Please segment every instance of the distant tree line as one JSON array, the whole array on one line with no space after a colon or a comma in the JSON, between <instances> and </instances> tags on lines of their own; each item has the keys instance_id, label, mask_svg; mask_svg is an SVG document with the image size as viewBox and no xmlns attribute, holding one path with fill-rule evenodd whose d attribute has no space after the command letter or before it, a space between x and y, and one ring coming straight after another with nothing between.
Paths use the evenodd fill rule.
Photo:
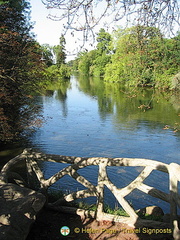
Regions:
<instances>
[{"instance_id":1,"label":"distant tree line","mask_svg":"<svg viewBox=\"0 0 180 240\"><path fill-rule=\"evenodd\" d=\"M126 85L131 85L136 86L140 85L146 86L144 85L154 86L160 88L171 88L172 77L180 71L179 65L180 59L180 32L174 38L165 38L159 29L154 27L147 27L138 25L127 29L119 29L115 31L111 35L102 28L97 35L97 45L95 50L80 52L74 63L74 68L82 73L97 76L103 76L105 81L116 82L121 82Z\"/></svg>"},{"instance_id":2,"label":"distant tree line","mask_svg":"<svg viewBox=\"0 0 180 240\"><path fill-rule=\"evenodd\" d=\"M47 84L51 82L63 79L69 79L70 77L70 68L67 66L66 61L66 47L65 49L66 40L63 33L59 39L59 44L54 46L51 46L47 44L42 45L43 57L43 59L48 67L48 69L47 67L43 73L43 74L46 80L45 80ZM42 83L45 84L45 82Z\"/></svg>"}]
</instances>

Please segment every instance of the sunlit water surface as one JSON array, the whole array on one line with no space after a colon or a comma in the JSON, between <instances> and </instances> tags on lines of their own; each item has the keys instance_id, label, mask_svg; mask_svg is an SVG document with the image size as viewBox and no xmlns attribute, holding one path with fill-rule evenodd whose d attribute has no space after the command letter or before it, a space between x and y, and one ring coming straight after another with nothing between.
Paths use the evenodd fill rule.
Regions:
<instances>
[{"instance_id":1,"label":"sunlit water surface","mask_svg":"<svg viewBox=\"0 0 180 240\"><path fill-rule=\"evenodd\" d=\"M42 108L42 113L44 120L43 124L32 137L31 141L34 148L45 153L57 154L70 156L91 157L116 157L143 158L161 161L168 164L172 162L180 163L180 131L177 131L180 121L180 102L178 97L167 96L166 94L156 93L151 89L144 90L126 89L116 84L108 84L99 79L89 79L85 77L78 78L72 76L70 82L48 91L46 95L37 97L37 102ZM120 188L125 186L137 177L142 168L138 167L108 167L108 175L110 179L116 186ZM133 205L135 209L150 205L156 205L160 206L167 212L169 212L168 204L144 194L139 191L133 191L126 199ZM163 191L168 192L168 175L154 170L145 182ZM69 176L65 176L52 187L68 192L76 190L85 189ZM49 177L64 167L67 164L43 162L42 167L46 177ZM90 166L78 171L94 184L96 184L98 167ZM118 203L107 188L105 194L105 202L113 207ZM89 203L95 200L90 198Z\"/></svg>"}]
</instances>

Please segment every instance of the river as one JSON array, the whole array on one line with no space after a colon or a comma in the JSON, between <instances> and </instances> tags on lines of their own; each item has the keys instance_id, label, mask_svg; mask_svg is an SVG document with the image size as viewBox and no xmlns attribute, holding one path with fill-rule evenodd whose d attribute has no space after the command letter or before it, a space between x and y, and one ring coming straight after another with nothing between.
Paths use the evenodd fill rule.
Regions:
<instances>
[{"instance_id":1,"label":"river","mask_svg":"<svg viewBox=\"0 0 180 240\"><path fill-rule=\"evenodd\" d=\"M53 86L42 96L37 96L37 104L41 106L41 112L44 121L42 125L30 138L31 145L34 149L47 153L72 156L89 157L116 157L143 158L161 161L168 164L172 162L180 163L180 99L178 95L173 95L153 89L131 88L125 88L121 85L117 83L106 83L102 80L98 78L92 78L72 76L70 82L66 82L57 86ZM108 167L108 174L113 183L120 187L124 186L135 178L139 174L140 168L126 167ZM135 191L127 198L136 209L149 205L157 205L162 207L165 212L169 212L168 205L162 201L153 198L139 192L139 191ZM148 184L168 193L168 178L167 174L154 171L146 181ZM71 192L75 189L85 189L69 177L65 177L53 186L53 188ZM47 178L64 167L64 165L59 163L48 163L44 162L41 166ZM88 167L79 171L80 173L88 178L88 180L95 184L97 177L97 167ZM105 195L105 203L113 207L117 204L112 194L106 188ZM94 202L93 198L88 202Z\"/></svg>"}]
</instances>

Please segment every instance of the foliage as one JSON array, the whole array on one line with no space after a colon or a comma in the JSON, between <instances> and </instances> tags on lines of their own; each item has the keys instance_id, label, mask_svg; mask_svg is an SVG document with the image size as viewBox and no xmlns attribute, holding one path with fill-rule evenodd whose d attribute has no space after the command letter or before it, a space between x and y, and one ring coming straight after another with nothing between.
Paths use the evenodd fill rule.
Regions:
<instances>
[{"instance_id":1,"label":"foliage","mask_svg":"<svg viewBox=\"0 0 180 240\"><path fill-rule=\"evenodd\" d=\"M105 30L101 28L98 34L97 35L97 39L96 39L98 43L97 42L96 53L96 57L94 61L93 62L93 68L92 75L99 76L103 76L104 74L104 70L107 63L109 63L111 58L110 53L111 39L111 35L107 32L105 32Z\"/></svg>"},{"instance_id":2,"label":"foliage","mask_svg":"<svg viewBox=\"0 0 180 240\"><path fill-rule=\"evenodd\" d=\"M0 75L1 79L0 94L0 120L1 124L0 129L0 141L4 141L9 140L20 134L24 127L27 126L33 114L33 110L30 114L30 103L32 99L31 95L31 91L35 89L40 78L42 77L40 69L43 69L43 65L41 61L40 48L39 44L34 41L30 33L31 25L29 21L29 3L25 0L10 0L0 5L0 12L1 38L0 42L1 48L1 60Z\"/></svg>"},{"instance_id":3,"label":"foliage","mask_svg":"<svg viewBox=\"0 0 180 240\"><path fill-rule=\"evenodd\" d=\"M128 217L129 216L125 211L123 208L119 208L117 207L114 209L112 209L109 205L105 205L104 208L104 212L109 213L107 214L111 214L119 216L124 216Z\"/></svg>"},{"instance_id":4,"label":"foliage","mask_svg":"<svg viewBox=\"0 0 180 240\"><path fill-rule=\"evenodd\" d=\"M109 52L110 54L110 49L111 35L102 28L99 31L98 35L97 33L97 37L96 39L98 43L97 44L97 48L96 46L98 54L100 55L104 53L108 54Z\"/></svg>"},{"instance_id":5,"label":"foliage","mask_svg":"<svg viewBox=\"0 0 180 240\"><path fill-rule=\"evenodd\" d=\"M169 88L171 85L171 75L178 73L178 66L179 56L177 53L179 47L177 39L164 39L159 29L152 27L137 26L123 30L121 28L117 33L116 41L115 42L116 52L112 56L112 63L106 64L105 75L105 81L116 82L120 81L128 85L149 85L158 87Z\"/></svg>"},{"instance_id":6,"label":"foliage","mask_svg":"<svg viewBox=\"0 0 180 240\"><path fill-rule=\"evenodd\" d=\"M58 40L60 40L60 44L53 47L54 55L55 53L57 67L59 67L62 65L60 64L65 64L66 55L65 51L65 47L66 41L64 35L61 35L60 39Z\"/></svg>"},{"instance_id":7,"label":"foliage","mask_svg":"<svg viewBox=\"0 0 180 240\"><path fill-rule=\"evenodd\" d=\"M168 39L163 37L163 36L159 29L154 27L146 27L138 25L127 29L119 29L111 35L101 28L97 36L97 44L96 49L89 51L81 52L75 60L74 63L74 67L78 69L81 73L97 76L104 76L104 80L107 82L121 82L126 85L131 86L150 86L167 89L172 88L172 77L179 72L180 50L179 32L176 37Z\"/></svg>"},{"instance_id":8,"label":"foliage","mask_svg":"<svg viewBox=\"0 0 180 240\"><path fill-rule=\"evenodd\" d=\"M66 51L65 47L66 41L64 35L61 35L60 39L59 40L59 45L54 46L47 49L49 54L49 58L51 61L51 63L48 68L47 67L43 73L45 80L49 85L49 83L54 81L58 81L64 78L70 78L70 67L65 63L66 57ZM52 50L55 56L55 64L53 64L53 57Z\"/></svg>"},{"instance_id":9,"label":"foliage","mask_svg":"<svg viewBox=\"0 0 180 240\"><path fill-rule=\"evenodd\" d=\"M2 1L0 5L0 9L1 13L0 17L1 27L3 27L5 26L7 30L10 30L14 32L18 33L22 35L26 35L25 34L29 35L30 29L31 31L32 26L29 20L30 20L30 6L27 0L10 0L6 1Z\"/></svg>"},{"instance_id":10,"label":"foliage","mask_svg":"<svg viewBox=\"0 0 180 240\"><path fill-rule=\"evenodd\" d=\"M90 73L90 69L92 69L93 61L95 60L96 56L96 51L94 50L87 52L82 52L79 56L78 70L82 73L84 74L88 74Z\"/></svg>"},{"instance_id":11,"label":"foliage","mask_svg":"<svg viewBox=\"0 0 180 240\"><path fill-rule=\"evenodd\" d=\"M61 65L58 69L57 65L52 65L44 70L43 73L44 77L44 81L42 82L42 86L46 86L44 85L67 78L68 80L70 77L70 73L71 75L70 68L66 65L68 64L61 64Z\"/></svg>"},{"instance_id":12,"label":"foliage","mask_svg":"<svg viewBox=\"0 0 180 240\"><path fill-rule=\"evenodd\" d=\"M59 67L59 72L60 76L66 78L70 78L70 76L71 72L69 66L68 68L67 64L61 64L60 69Z\"/></svg>"},{"instance_id":13,"label":"foliage","mask_svg":"<svg viewBox=\"0 0 180 240\"><path fill-rule=\"evenodd\" d=\"M53 51L52 47L48 44L44 44L42 45L41 46L42 55L41 59L47 66L48 67L52 65L53 63L53 55L52 51Z\"/></svg>"},{"instance_id":14,"label":"foliage","mask_svg":"<svg viewBox=\"0 0 180 240\"><path fill-rule=\"evenodd\" d=\"M106 65L110 60L110 51L111 39L111 35L103 30L105 29L100 29L99 33L97 35L97 46L95 50L92 50L88 52L82 52L78 57L76 60L76 62L78 58L79 66L78 64L78 69L81 73L93 75L98 76L103 76L104 74L104 70Z\"/></svg>"}]
</instances>

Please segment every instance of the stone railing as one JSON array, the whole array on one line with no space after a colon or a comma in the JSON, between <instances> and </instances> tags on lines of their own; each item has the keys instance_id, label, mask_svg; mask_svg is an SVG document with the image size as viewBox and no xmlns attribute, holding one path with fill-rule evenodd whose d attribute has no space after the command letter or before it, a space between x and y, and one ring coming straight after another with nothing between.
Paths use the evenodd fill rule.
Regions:
<instances>
[{"instance_id":1,"label":"stone railing","mask_svg":"<svg viewBox=\"0 0 180 240\"><path fill-rule=\"evenodd\" d=\"M0 184L7 183L13 167L21 161L26 161L28 187L32 189L37 190L45 194L48 188L66 175L70 176L85 187L86 189L73 192L64 196L55 202L47 205L51 208L58 209L64 211L68 211L86 215L86 214L90 215L98 220L102 220L102 219L122 222L137 227L146 225L147 226L152 226L152 222L156 222L141 219L133 208L124 197L128 196L133 190L137 189L147 194L164 201L170 203L170 221L169 226L173 228L174 234L174 239L179 239L180 233L178 225L178 218L177 211L180 206L180 196L178 192L178 183L180 180L180 165L175 163L167 164L157 161L147 159L127 158L112 158L94 157L96 158L72 157L46 154L34 152L30 149L25 149L22 154L10 160L2 169L0 175ZM121 188L117 188L110 180L107 173L107 166L128 166L135 167L140 166L144 168L133 181L125 187ZM104 187L106 186L110 190L124 210L125 210L129 217L123 217L107 214L103 212L104 198ZM145 184L144 180L151 174L154 169L169 174L169 193L166 193L155 188ZM62 206L65 201L68 202L81 198L85 198L93 196L97 198L97 208L96 212L88 212L68 207L64 207ZM65 163L70 164L52 176L48 179L45 178L43 173L38 165L39 161L45 161ZM99 167L97 184L95 185L82 176L76 171L90 165L96 165ZM158 221L156 226L160 227L167 226L166 224ZM19 184L23 184L23 179L18 178Z\"/></svg>"}]
</instances>

